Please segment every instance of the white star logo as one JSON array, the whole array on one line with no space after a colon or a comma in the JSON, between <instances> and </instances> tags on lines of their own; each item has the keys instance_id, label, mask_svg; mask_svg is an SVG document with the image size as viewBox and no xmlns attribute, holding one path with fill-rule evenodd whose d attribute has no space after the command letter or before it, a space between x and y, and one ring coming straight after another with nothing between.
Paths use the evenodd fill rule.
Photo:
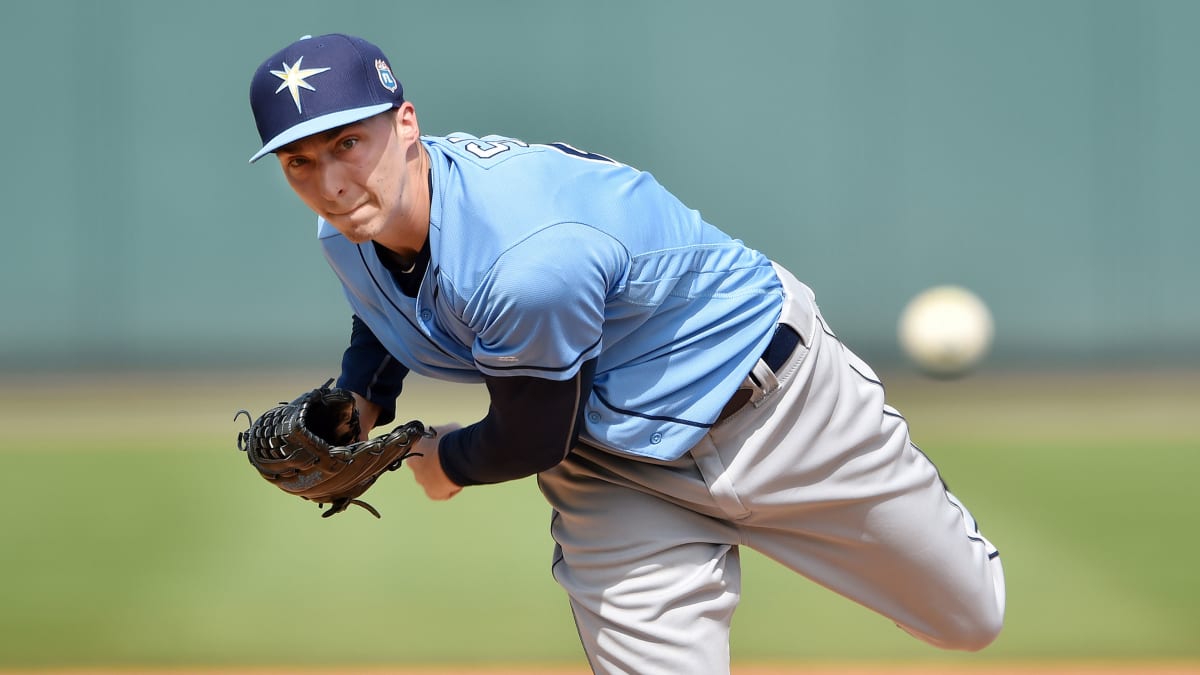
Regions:
<instances>
[{"instance_id":1,"label":"white star logo","mask_svg":"<svg viewBox=\"0 0 1200 675\"><path fill-rule=\"evenodd\" d=\"M302 112L299 91L301 87L315 92L317 90L307 82L305 78L330 70L330 67L305 69L300 68L304 56L300 56L294 64L290 66L284 62L282 71L272 69L270 73L282 79L282 83L274 93L278 94L285 89L289 90L298 112Z\"/></svg>"}]
</instances>

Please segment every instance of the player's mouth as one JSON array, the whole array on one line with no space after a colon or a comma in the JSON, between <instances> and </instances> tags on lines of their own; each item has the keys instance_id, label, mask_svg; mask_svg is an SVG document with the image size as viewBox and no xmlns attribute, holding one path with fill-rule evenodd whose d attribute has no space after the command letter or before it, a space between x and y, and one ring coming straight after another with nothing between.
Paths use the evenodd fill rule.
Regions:
<instances>
[{"instance_id":1,"label":"player's mouth","mask_svg":"<svg viewBox=\"0 0 1200 675\"><path fill-rule=\"evenodd\" d=\"M335 220L348 223L363 220L368 217L365 213L364 208L367 202L362 202L348 208L327 211L325 217L326 219L331 221Z\"/></svg>"}]
</instances>

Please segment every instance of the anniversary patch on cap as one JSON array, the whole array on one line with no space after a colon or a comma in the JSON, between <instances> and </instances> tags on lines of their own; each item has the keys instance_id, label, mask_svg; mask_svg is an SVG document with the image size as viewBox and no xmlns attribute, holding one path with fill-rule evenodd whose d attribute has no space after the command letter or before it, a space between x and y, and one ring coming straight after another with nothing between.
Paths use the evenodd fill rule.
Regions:
<instances>
[{"instance_id":1,"label":"anniversary patch on cap","mask_svg":"<svg viewBox=\"0 0 1200 675\"><path fill-rule=\"evenodd\" d=\"M400 105L404 102L402 86L395 77L386 57L378 47L360 38L342 34L329 34L316 37L305 36L277 52L262 63L255 72L250 85L250 103L263 147L250 158L250 163L287 144L313 134L358 121Z\"/></svg>"}]
</instances>

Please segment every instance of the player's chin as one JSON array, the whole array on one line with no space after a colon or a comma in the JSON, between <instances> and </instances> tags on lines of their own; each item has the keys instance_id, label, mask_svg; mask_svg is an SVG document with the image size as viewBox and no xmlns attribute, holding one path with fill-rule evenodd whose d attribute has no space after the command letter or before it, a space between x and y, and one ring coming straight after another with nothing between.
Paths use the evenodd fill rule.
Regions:
<instances>
[{"instance_id":1,"label":"player's chin","mask_svg":"<svg viewBox=\"0 0 1200 675\"><path fill-rule=\"evenodd\" d=\"M346 239L355 244L362 244L372 239L377 228L372 227L371 222L353 222L346 218L326 217L327 222L334 226Z\"/></svg>"}]
</instances>

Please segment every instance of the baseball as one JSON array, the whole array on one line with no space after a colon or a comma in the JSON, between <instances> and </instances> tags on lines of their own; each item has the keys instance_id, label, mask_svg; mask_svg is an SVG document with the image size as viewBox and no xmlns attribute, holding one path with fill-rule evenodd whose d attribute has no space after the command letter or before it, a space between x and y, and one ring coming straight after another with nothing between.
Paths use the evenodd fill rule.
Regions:
<instances>
[{"instance_id":1,"label":"baseball","mask_svg":"<svg viewBox=\"0 0 1200 675\"><path fill-rule=\"evenodd\" d=\"M994 329L992 316L987 306L976 294L961 286L946 285L929 288L915 296L904 309L899 321L898 334L901 347L906 355L926 374L942 377L957 377L968 372L982 360L990 348Z\"/></svg>"}]
</instances>

